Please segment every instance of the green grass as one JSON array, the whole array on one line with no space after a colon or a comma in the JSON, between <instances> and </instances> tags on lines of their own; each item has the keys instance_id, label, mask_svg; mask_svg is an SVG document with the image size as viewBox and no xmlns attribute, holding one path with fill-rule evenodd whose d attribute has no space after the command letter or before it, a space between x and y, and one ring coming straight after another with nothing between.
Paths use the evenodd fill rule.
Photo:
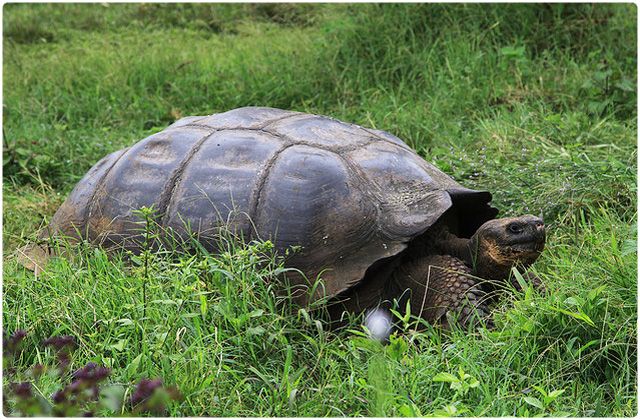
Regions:
<instances>
[{"instance_id":1,"label":"green grass","mask_svg":"<svg viewBox=\"0 0 640 420\"><path fill-rule=\"evenodd\" d=\"M70 367L75 370L92 361L113 369L107 383L129 395L140 378L158 378L179 389L183 399L169 403L167 414L174 416L405 416L451 414L483 416L631 416L637 414L637 8L628 4L482 4L72 4L6 4L3 9L3 327L5 335L26 329L25 348L13 362L18 370L2 381L32 381L47 400L67 379L46 374L33 381L27 369L35 363L55 364L51 349L39 346L46 337L72 335L77 345ZM318 312L281 304L285 299L271 281L282 267L263 244L230 245L226 255L155 257L147 268L107 259L101 251L81 246L76 266L62 261L37 278L17 265L12 251L49 219L82 175L101 157L164 128L181 116L210 114L248 105L270 106L323 114L396 134L430 161L468 187L491 190L501 214L542 213L549 230L548 248L533 268L552 290L547 296L521 293L494 306L495 330L473 333L405 330L384 347L363 337L359 318L344 331L328 331Z\"/></svg>"}]
</instances>

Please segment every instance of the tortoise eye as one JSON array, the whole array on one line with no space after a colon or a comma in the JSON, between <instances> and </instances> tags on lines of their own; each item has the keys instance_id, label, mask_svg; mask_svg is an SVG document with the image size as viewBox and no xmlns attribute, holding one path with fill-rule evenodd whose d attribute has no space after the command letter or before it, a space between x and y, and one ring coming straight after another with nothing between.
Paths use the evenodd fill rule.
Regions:
<instances>
[{"instance_id":1,"label":"tortoise eye","mask_svg":"<svg viewBox=\"0 0 640 420\"><path fill-rule=\"evenodd\" d=\"M524 231L524 227L520 224L514 223L512 224L510 224L507 229L508 229L509 232L515 234L519 234L523 232Z\"/></svg>"}]
</instances>

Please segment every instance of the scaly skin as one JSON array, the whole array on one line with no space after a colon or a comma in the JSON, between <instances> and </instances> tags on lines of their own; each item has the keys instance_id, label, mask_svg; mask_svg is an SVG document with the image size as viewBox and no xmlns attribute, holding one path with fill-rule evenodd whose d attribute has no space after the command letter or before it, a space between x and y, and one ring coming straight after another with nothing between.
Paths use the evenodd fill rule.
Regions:
<instances>
[{"instance_id":1,"label":"scaly skin","mask_svg":"<svg viewBox=\"0 0 640 420\"><path fill-rule=\"evenodd\" d=\"M411 300L412 311L431 324L449 328L451 319L455 319L459 325L466 329L470 327L474 329L484 323L489 328L493 326L493 322L488 318L489 311L486 305L486 294L481 287L480 280L475 277L470 269L460 259L447 255L430 255L411 262L400 267L394 274L390 293L404 296L400 301L400 307L404 308L407 297ZM407 280L413 283L409 291L405 292Z\"/></svg>"}]
</instances>

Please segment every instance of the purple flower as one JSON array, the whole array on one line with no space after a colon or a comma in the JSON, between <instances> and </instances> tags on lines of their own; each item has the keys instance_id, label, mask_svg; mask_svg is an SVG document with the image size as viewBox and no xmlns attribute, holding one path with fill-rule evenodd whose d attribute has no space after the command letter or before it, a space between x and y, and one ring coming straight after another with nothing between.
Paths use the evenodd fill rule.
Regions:
<instances>
[{"instance_id":1,"label":"purple flower","mask_svg":"<svg viewBox=\"0 0 640 420\"><path fill-rule=\"evenodd\" d=\"M65 336L63 337L52 337L46 340L42 343L43 347L49 346L53 346L58 352L64 349L69 350L73 349L75 345L74 338L71 336Z\"/></svg>"},{"instance_id":2,"label":"purple flower","mask_svg":"<svg viewBox=\"0 0 640 420\"><path fill-rule=\"evenodd\" d=\"M160 413L164 411L170 400L178 400L180 395L177 389L171 386L166 388L162 386L162 378L153 380L142 379L137 385L131 397L130 402L134 409L133 413Z\"/></svg>"},{"instance_id":3,"label":"purple flower","mask_svg":"<svg viewBox=\"0 0 640 420\"><path fill-rule=\"evenodd\" d=\"M21 341L26 335L26 331L21 329L17 331L14 334L11 338L15 341Z\"/></svg>"},{"instance_id":4,"label":"purple flower","mask_svg":"<svg viewBox=\"0 0 640 420\"><path fill-rule=\"evenodd\" d=\"M53 398L54 403L59 404L63 403L63 402L67 401L67 396L65 390L61 389L59 389L53 396L52 400Z\"/></svg>"},{"instance_id":5,"label":"purple flower","mask_svg":"<svg viewBox=\"0 0 640 420\"><path fill-rule=\"evenodd\" d=\"M131 404L135 406L140 403L148 400L153 394L156 389L162 387L162 379L160 378L152 381L145 379L140 380L131 398Z\"/></svg>"},{"instance_id":6,"label":"purple flower","mask_svg":"<svg viewBox=\"0 0 640 420\"><path fill-rule=\"evenodd\" d=\"M43 374L46 370L46 369L42 364L38 363L37 363L33 365L30 370L34 378L37 378Z\"/></svg>"},{"instance_id":7,"label":"purple flower","mask_svg":"<svg viewBox=\"0 0 640 420\"><path fill-rule=\"evenodd\" d=\"M18 349L23 340L26 335L26 331L21 329L15 332L12 336L8 337L3 337L3 354L7 355L15 353Z\"/></svg>"},{"instance_id":8,"label":"purple flower","mask_svg":"<svg viewBox=\"0 0 640 420\"><path fill-rule=\"evenodd\" d=\"M23 382L21 383L10 383L10 388L13 394L23 399L28 399L33 397L32 386L31 382Z\"/></svg>"},{"instance_id":9,"label":"purple flower","mask_svg":"<svg viewBox=\"0 0 640 420\"><path fill-rule=\"evenodd\" d=\"M80 369L73 374L73 379L79 381L84 381L93 384L97 383L107 378L111 374L111 370L105 367L98 367L96 363L90 362L84 368Z\"/></svg>"}]
</instances>

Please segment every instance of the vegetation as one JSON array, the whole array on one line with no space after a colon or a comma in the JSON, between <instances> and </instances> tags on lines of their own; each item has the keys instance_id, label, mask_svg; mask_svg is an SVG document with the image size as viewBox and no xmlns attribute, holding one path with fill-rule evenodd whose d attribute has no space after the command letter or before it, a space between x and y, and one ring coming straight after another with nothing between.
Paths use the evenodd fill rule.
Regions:
<instances>
[{"instance_id":1,"label":"vegetation","mask_svg":"<svg viewBox=\"0 0 640 420\"><path fill-rule=\"evenodd\" d=\"M163 413L173 416L372 416L464 415L485 416L635 416L637 408L637 8L629 4L144 4L5 4L3 11L3 246L4 414L91 412L96 415ZM494 306L495 329L471 334L460 331L414 330L419 321L405 318L386 346L369 338L358 317L343 331L328 331L319 310L294 307L271 280L283 269L268 243L229 244L222 255L171 255L144 253L127 264L83 243L77 248L77 262L59 261L39 277L17 265L14 250L46 223L83 174L101 157L158 131L182 116L210 114L248 105L269 106L322 114L395 133L430 161L468 187L491 190L501 214L542 213L549 230L548 246L534 271L551 289L544 297L527 290ZM86 393L66 405L57 405L72 383L92 377ZM71 336L75 344L62 370L55 345L41 346ZM140 398L140 384L149 391Z\"/></svg>"}]
</instances>

